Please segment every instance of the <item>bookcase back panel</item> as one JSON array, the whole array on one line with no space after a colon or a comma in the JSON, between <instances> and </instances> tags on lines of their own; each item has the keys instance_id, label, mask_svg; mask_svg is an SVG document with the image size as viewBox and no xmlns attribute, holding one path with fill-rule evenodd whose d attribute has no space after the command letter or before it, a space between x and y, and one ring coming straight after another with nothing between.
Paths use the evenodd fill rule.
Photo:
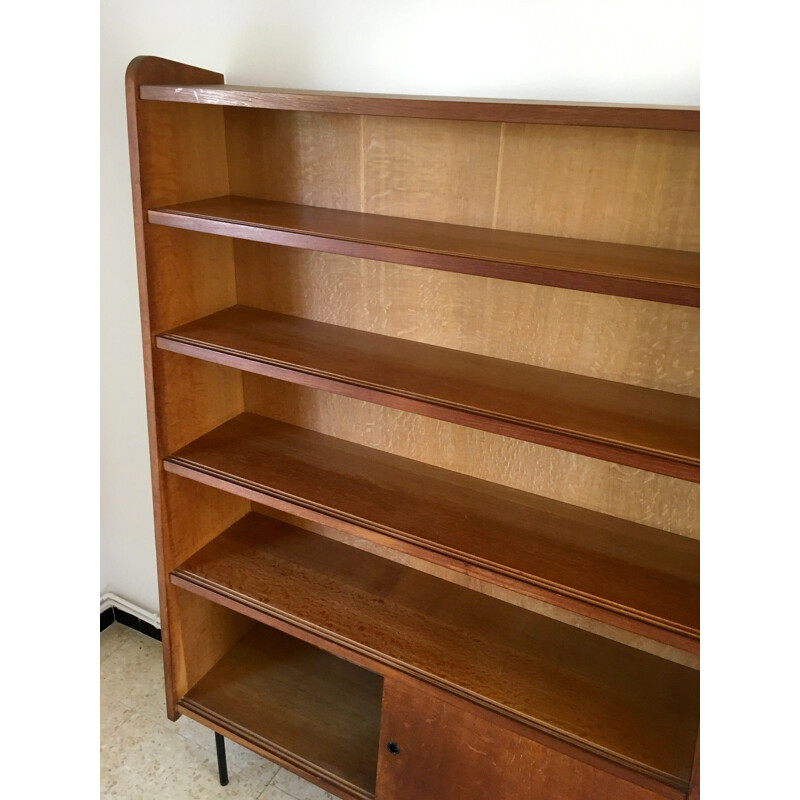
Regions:
<instances>
[{"instance_id":1,"label":"bookcase back panel","mask_svg":"<svg viewBox=\"0 0 800 800\"><path fill-rule=\"evenodd\" d=\"M268 111L233 108L225 108L227 148L231 194L348 210L361 210L361 175L363 167L361 149L362 117L350 115Z\"/></svg>"},{"instance_id":2,"label":"bookcase back panel","mask_svg":"<svg viewBox=\"0 0 800 800\"><path fill-rule=\"evenodd\" d=\"M428 220L688 250L698 249L698 137L697 133L449 121L225 108L230 194ZM694 396L699 394L699 309L489 279L237 240L234 245L238 302L268 310L511 360ZM698 537L698 488L695 484L251 375L243 376L245 409L366 445L692 537Z\"/></svg>"},{"instance_id":3,"label":"bookcase back panel","mask_svg":"<svg viewBox=\"0 0 800 800\"><path fill-rule=\"evenodd\" d=\"M236 259L238 299L242 304L328 323L549 368L699 397L699 309L480 277L237 240L234 245Z\"/></svg>"},{"instance_id":4,"label":"bookcase back panel","mask_svg":"<svg viewBox=\"0 0 800 800\"><path fill-rule=\"evenodd\" d=\"M175 665L175 694L180 698L243 638L257 623L220 605L197 595L178 588L170 584L168 588L170 596L170 607L175 611L173 621L181 626L173 634L173 654Z\"/></svg>"},{"instance_id":5,"label":"bookcase back panel","mask_svg":"<svg viewBox=\"0 0 800 800\"><path fill-rule=\"evenodd\" d=\"M691 132L578 127L382 117L226 108L230 193L276 200L467 225L686 250L699 250L699 134Z\"/></svg>"},{"instance_id":6,"label":"bookcase back panel","mask_svg":"<svg viewBox=\"0 0 800 800\"><path fill-rule=\"evenodd\" d=\"M693 251L699 251L699 133L679 131L653 131L509 124L504 126L502 178L499 182L496 228L542 233L551 235Z\"/></svg>"},{"instance_id":7,"label":"bookcase back panel","mask_svg":"<svg viewBox=\"0 0 800 800\"><path fill-rule=\"evenodd\" d=\"M589 618L580 614L514 591L397 550L366 538L361 537L254 502L252 506L254 511L326 537L425 573L438 577L544 616L564 622L574 627L593 632L608 638L694 669L699 669L699 655L687 651L636 633Z\"/></svg>"},{"instance_id":8,"label":"bookcase back panel","mask_svg":"<svg viewBox=\"0 0 800 800\"><path fill-rule=\"evenodd\" d=\"M684 535L698 537L699 484L693 483L558 450L352 399L249 374L244 374L245 410L406 457Z\"/></svg>"}]
</instances>

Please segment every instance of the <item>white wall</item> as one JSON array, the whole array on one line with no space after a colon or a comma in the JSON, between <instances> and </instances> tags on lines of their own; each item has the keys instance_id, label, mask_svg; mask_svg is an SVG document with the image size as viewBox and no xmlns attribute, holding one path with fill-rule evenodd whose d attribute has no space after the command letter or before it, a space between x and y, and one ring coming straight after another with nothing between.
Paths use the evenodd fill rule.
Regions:
<instances>
[{"instance_id":1,"label":"white wall","mask_svg":"<svg viewBox=\"0 0 800 800\"><path fill-rule=\"evenodd\" d=\"M149 610L157 610L157 590L132 215L129 179L123 78L127 64L135 55L156 55L225 73L227 82L300 88L515 98L692 105L699 105L698 0L413 0L104 0L102 5L101 86L102 455L101 591L110 590Z\"/></svg>"}]
</instances>

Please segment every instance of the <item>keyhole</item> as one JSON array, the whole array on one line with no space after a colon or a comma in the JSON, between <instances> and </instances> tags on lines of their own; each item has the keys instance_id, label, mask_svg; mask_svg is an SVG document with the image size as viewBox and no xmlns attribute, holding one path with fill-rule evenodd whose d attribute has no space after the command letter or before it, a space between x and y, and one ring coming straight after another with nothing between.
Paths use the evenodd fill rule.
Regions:
<instances>
[{"instance_id":1,"label":"keyhole","mask_svg":"<svg viewBox=\"0 0 800 800\"><path fill-rule=\"evenodd\" d=\"M389 741L386 746L388 751L392 754L398 754L400 751L398 744L392 741Z\"/></svg>"}]
</instances>

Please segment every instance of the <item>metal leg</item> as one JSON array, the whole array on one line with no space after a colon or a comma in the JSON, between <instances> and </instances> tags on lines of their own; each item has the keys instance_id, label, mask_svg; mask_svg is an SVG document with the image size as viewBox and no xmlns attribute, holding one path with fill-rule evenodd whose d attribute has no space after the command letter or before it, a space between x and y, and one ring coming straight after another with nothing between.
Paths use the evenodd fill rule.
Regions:
<instances>
[{"instance_id":1,"label":"metal leg","mask_svg":"<svg viewBox=\"0 0 800 800\"><path fill-rule=\"evenodd\" d=\"M219 778L221 786L226 786L228 783L227 764L225 746L225 738L220 734L215 731L215 737L217 756Z\"/></svg>"}]
</instances>

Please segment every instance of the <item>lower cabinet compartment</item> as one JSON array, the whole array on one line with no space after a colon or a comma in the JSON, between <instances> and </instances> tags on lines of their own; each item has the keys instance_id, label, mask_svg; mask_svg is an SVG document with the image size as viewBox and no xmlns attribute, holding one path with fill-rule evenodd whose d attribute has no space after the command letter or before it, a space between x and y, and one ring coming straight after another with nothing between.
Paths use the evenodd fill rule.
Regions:
<instances>
[{"instance_id":1,"label":"lower cabinet compartment","mask_svg":"<svg viewBox=\"0 0 800 800\"><path fill-rule=\"evenodd\" d=\"M178 588L176 599L187 623L192 614L196 623L182 648L189 689L177 701L179 711L308 779L334 795L350 800L684 800L685 789L669 786L596 754L588 756L573 745L531 730L423 680L395 672L376 662L375 673L303 640L192 593Z\"/></svg>"},{"instance_id":2,"label":"lower cabinet compartment","mask_svg":"<svg viewBox=\"0 0 800 800\"><path fill-rule=\"evenodd\" d=\"M255 624L178 702L181 712L220 730L264 755L270 756L345 797L371 798L375 795L382 685L381 677L283 633L259 624Z\"/></svg>"},{"instance_id":3,"label":"lower cabinet compartment","mask_svg":"<svg viewBox=\"0 0 800 800\"><path fill-rule=\"evenodd\" d=\"M684 796L678 792L668 795L651 791L512 731L447 701L442 693L387 679L384 686L380 755L376 796L380 800L656 800L667 796Z\"/></svg>"}]
</instances>

